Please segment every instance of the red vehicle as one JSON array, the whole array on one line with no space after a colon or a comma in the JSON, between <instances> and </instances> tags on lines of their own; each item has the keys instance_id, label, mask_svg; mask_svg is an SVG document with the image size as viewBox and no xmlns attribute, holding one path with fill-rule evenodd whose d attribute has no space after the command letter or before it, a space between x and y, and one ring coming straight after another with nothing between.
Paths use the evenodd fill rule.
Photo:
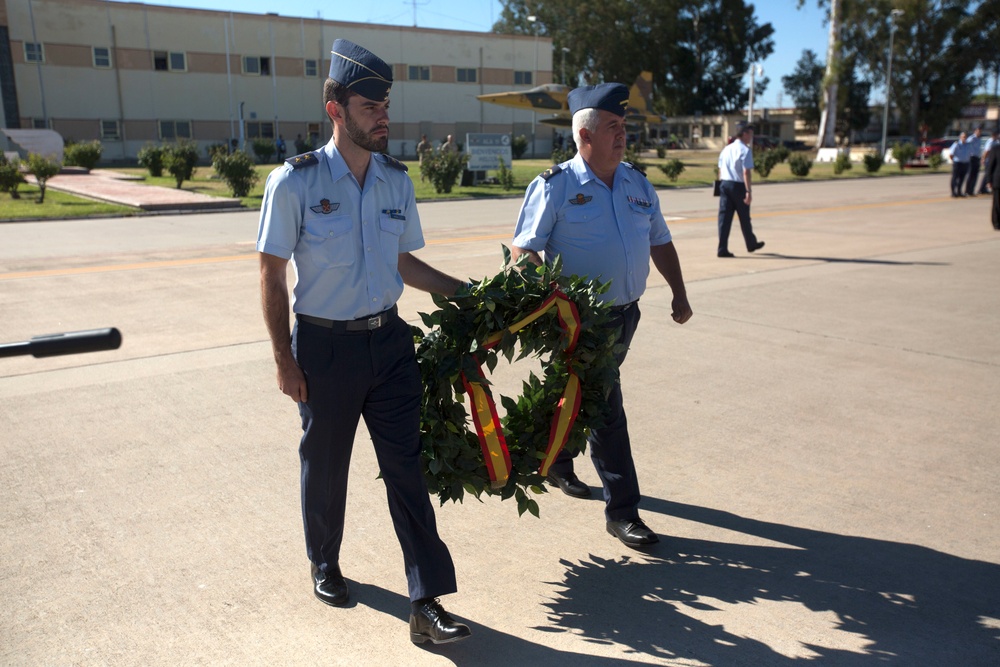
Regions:
<instances>
[{"instance_id":1,"label":"red vehicle","mask_svg":"<svg viewBox=\"0 0 1000 667\"><path fill-rule=\"evenodd\" d=\"M931 156L937 154L941 154L943 150L952 146L954 142L958 140L958 137L946 137L932 140L924 144L918 146L915 159L925 161Z\"/></svg>"}]
</instances>

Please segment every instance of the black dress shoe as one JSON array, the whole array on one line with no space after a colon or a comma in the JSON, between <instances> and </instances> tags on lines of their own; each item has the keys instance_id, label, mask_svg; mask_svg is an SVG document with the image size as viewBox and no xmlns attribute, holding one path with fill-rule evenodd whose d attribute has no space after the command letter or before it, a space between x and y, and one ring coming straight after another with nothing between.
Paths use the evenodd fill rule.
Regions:
<instances>
[{"instance_id":1,"label":"black dress shoe","mask_svg":"<svg viewBox=\"0 0 1000 667\"><path fill-rule=\"evenodd\" d=\"M748 247L748 252L754 252L764 247L766 243L762 241L758 241L753 247L749 248Z\"/></svg>"},{"instance_id":2,"label":"black dress shoe","mask_svg":"<svg viewBox=\"0 0 1000 667\"><path fill-rule=\"evenodd\" d=\"M728 251L719 251L718 250L717 257L722 258L730 258L734 257L734 254Z\"/></svg>"},{"instance_id":3,"label":"black dress shoe","mask_svg":"<svg viewBox=\"0 0 1000 667\"><path fill-rule=\"evenodd\" d=\"M325 574L316 565L312 563L312 577L314 585L314 593L319 600L331 606L343 606L348 602L349 592L347 584L341 573L339 566L334 564Z\"/></svg>"},{"instance_id":4,"label":"black dress shoe","mask_svg":"<svg viewBox=\"0 0 1000 667\"><path fill-rule=\"evenodd\" d=\"M456 642L471 636L471 631L467 625L455 621L444 609L437 599L431 599L420 606L418 610L411 614L409 622L411 641L415 644L421 644L430 641L434 644L442 644Z\"/></svg>"},{"instance_id":5,"label":"black dress shoe","mask_svg":"<svg viewBox=\"0 0 1000 667\"><path fill-rule=\"evenodd\" d=\"M638 547L650 545L659 542L658 536L645 525L641 519L632 519L634 520L610 521L607 522L607 529L608 533L616 537L627 546L632 547Z\"/></svg>"},{"instance_id":6,"label":"black dress shoe","mask_svg":"<svg viewBox=\"0 0 1000 667\"><path fill-rule=\"evenodd\" d=\"M592 495L590 488L579 480L573 471L564 475L552 472L550 472L546 479L552 486L557 486L567 495L577 498L588 498Z\"/></svg>"}]
</instances>

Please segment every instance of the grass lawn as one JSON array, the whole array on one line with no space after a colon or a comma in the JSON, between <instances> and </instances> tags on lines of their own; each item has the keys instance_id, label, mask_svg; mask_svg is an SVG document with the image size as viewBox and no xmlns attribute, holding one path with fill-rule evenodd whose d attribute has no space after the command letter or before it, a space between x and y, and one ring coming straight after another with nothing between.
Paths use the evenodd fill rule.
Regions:
<instances>
[{"instance_id":1,"label":"grass lawn","mask_svg":"<svg viewBox=\"0 0 1000 667\"><path fill-rule=\"evenodd\" d=\"M106 203L82 198L56 191L50 187L46 189L45 200L41 205L38 201L40 191L38 187L30 184L23 184L18 188L19 199L13 199L9 193L0 193L0 220L56 219L75 218L98 216L128 216L140 213L139 209L127 206Z\"/></svg>"},{"instance_id":2,"label":"grass lawn","mask_svg":"<svg viewBox=\"0 0 1000 667\"><path fill-rule=\"evenodd\" d=\"M21 200L13 200L9 194L0 194L0 220L39 218L66 218L102 215L133 215L139 213L137 209L92 201L57 192L48 188L45 204L37 204L38 191L36 186L25 185L20 188ZM715 178L714 172L718 155L713 151L669 151L664 159L660 159L650 152L643 159L649 181L658 188L710 186ZM418 202L467 198L521 197L530 181L551 166L549 159L524 159L513 161L514 188L506 192L500 185L455 186L451 193L437 194L430 182L421 182L417 161L406 162ZM833 163L815 163L806 179L793 176L786 162L776 166L766 179L754 174L754 184L803 180L835 180L884 177L927 173L927 169L908 169L901 172L897 165L887 164L874 174L866 173L863 163L854 163L851 169L839 175L833 174ZM216 177L212 166L199 166L192 179L183 183L182 190L229 198L231 194L225 183ZM256 165L260 180L249 195L240 200L250 210L259 209L267 176L278 164ZM143 177L146 184L174 188L177 184L171 176L152 178L143 168L115 168L116 172ZM675 182L671 182L658 167L670 159L680 159L686 169ZM488 172L488 176L495 176L496 172Z\"/></svg>"}]
</instances>

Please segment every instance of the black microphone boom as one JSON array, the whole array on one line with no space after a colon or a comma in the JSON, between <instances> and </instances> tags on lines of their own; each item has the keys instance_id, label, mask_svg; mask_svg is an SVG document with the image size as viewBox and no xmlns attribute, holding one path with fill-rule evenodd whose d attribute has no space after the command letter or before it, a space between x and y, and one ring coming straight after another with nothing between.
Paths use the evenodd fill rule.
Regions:
<instances>
[{"instance_id":1,"label":"black microphone boom","mask_svg":"<svg viewBox=\"0 0 1000 667\"><path fill-rule=\"evenodd\" d=\"M111 350L119 348L122 342L122 336L118 328L108 328L35 336L29 341L14 343L0 344L0 357L6 357L30 354L36 358Z\"/></svg>"}]
</instances>

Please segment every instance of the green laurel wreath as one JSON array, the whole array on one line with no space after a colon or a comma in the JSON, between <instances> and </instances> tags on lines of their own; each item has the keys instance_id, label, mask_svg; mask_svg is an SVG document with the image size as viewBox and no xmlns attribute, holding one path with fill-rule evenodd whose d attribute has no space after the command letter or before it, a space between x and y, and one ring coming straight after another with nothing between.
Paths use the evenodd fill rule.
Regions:
<instances>
[{"instance_id":1,"label":"green laurel wreath","mask_svg":"<svg viewBox=\"0 0 1000 667\"><path fill-rule=\"evenodd\" d=\"M466 492L479 499L483 493L517 500L519 516L527 511L538 517L538 505L527 493L545 493L539 469L547 448L552 417L568 377L570 364L582 383L580 409L565 446L570 452L584 449L589 430L602 426L608 417L607 397L619 374L615 358L618 330L610 325L611 309L598 298L610 285L575 276L562 276L558 257L552 266L534 267L523 255L515 266L471 286L467 294L450 299L434 294L435 313L419 313L429 333L413 326L417 359L425 389L421 416L422 462L430 493L437 494L442 505L449 500L461 502ZM518 399L494 395L507 414L501 421L511 462L511 475L503 487L492 487L478 436L470 425L461 373L471 382L491 383L480 371L480 364L492 372L502 354L511 363L517 353L516 361L530 356L542 358L542 379L531 372ZM556 287L577 305L581 326L576 348L568 358L565 353L567 340L554 309L517 333L506 331L500 343L487 351L479 343L535 311ZM510 263L510 250L503 246L504 268Z\"/></svg>"}]
</instances>

